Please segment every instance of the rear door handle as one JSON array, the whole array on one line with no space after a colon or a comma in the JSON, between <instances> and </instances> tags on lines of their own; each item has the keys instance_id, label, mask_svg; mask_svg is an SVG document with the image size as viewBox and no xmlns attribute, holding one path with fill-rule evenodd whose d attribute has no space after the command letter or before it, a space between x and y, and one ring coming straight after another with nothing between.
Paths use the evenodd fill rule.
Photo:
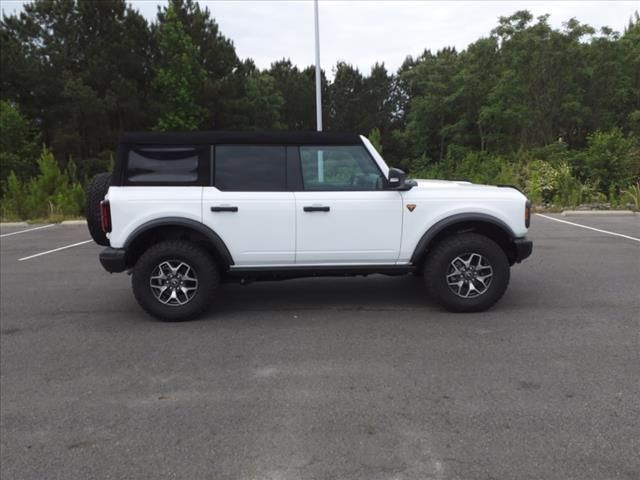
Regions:
<instances>
[{"instance_id":1,"label":"rear door handle","mask_svg":"<svg viewBox=\"0 0 640 480\"><path fill-rule=\"evenodd\" d=\"M210 208L211 212L238 212L238 207L236 206L213 206Z\"/></svg>"},{"instance_id":2,"label":"rear door handle","mask_svg":"<svg viewBox=\"0 0 640 480\"><path fill-rule=\"evenodd\" d=\"M330 207L328 206L304 206L303 209L304 212L328 212L330 211Z\"/></svg>"}]
</instances>

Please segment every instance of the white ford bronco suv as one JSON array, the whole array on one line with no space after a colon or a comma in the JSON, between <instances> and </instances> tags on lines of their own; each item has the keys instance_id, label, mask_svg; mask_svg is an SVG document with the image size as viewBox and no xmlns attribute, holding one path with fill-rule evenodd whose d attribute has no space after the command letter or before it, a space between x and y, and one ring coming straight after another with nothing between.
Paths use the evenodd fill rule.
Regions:
<instances>
[{"instance_id":1,"label":"white ford bronco suv","mask_svg":"<svg viewBox=\"0 0 640 480\"><path fill-rule=\"evenodd\" d=\"M408 180L400 169L389 168L367 138L356 134L303 132L195 132L191 133L126 133L121 137L114 174L100 174L93 178L87 193L87 216L89 229L96 242L107 247L98 258L108 272L131 272L134 296L147 312L162 320L176 321L190 319L202 313L214 298L219 282L288 279L300 277L415 273L423 276L429 294L447 309L463 313L486 310L502 297L510 277L510 266L530 256L533 243L525 238L529 224L530 202L514 187L477 185L462 181Z\"/></svg>"}]
</instances>

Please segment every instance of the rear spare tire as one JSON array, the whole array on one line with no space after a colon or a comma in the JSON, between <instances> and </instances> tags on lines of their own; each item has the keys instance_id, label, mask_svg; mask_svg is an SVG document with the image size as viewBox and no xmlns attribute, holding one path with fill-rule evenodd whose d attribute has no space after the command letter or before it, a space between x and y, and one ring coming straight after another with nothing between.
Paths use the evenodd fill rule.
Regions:
<instances>
[{"instance_id":1,"label":"rear spare tire","mask_svg":"<svg viewBox=\"0 0 640 480\"><path fill-rule=\"evenodd\" d=\"M101 173L94 176L87 187L86 198L85 214L90 235L97 244L105 246L109 246L109 241L104 231L102 230L100 212L100 203L104 198L110 186L112 175L111 173Z\"/></svg>"}]
</instances>

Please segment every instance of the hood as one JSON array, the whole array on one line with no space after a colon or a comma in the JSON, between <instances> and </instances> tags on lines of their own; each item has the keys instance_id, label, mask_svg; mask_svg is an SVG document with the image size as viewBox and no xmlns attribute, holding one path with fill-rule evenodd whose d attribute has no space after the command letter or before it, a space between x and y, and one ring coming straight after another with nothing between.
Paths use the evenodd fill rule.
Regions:
<instances>
[{"instance_id":1,"label":"hood","mask_svg":"<svg viewBox=\"0 0 640 480\"><path fill-rule=\"evenodd\" d=\"M500 186L477 184L468 181L456 180L445 180L423 179L418 179L414 180L418 183L418 188L424 188L433 189L444 188L449 189L453 188L476 189L495 189L507 187L508 186Z\"/></svg>"},{"instance_id":2,"label":"hood","mask_svg":"<svg viewBox=\"0 0 640 480\"><path fill-rule=\"evenodd\" d=\"M458 181L423 179L415 179L418 185L408 192L414 191L414 195L423 196L420 194L435 195L446 195L479 196L488 195L492 197L497 196L503 198L525 198L522 192L516 187L505 185L491 185L475 184L468 181Z\"/></svg>"},{"instance_id":3,"label":"hood","mask_svg":"<svg viewBox=\"0 0 640 480\"><path fill-rule=\"evenodd\" d=\"M468 181L447 180L427 179L413 179L418 183L418 187L439 187L437 186L450 187L456 185L475 185Z\"/></svg>"}]
</instances>

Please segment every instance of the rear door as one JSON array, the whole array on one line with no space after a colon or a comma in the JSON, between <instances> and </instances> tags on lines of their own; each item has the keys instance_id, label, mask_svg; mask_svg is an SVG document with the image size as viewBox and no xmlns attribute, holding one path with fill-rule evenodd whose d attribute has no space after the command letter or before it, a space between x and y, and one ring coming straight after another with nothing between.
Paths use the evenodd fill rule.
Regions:
<instances>
[{"instance_id":1,"label":"rear door","mask_svg":"<svg viewBox=\"0 0 640 480\"><path fill-rule=\"evenodd\" d=\"M212 185L203 188L202 207L203 222L219 235L229 250L236 266L255 267L295 264L295 203L293 193L287 190L286 171L286 147L270 145L265 146L251 145L219 145L212 148Z\"/></svg>"},{"instance_id":2,"label":"rear door","mask_svg":"<svg viewBox=\"0 0 640 480\"><path fill-rule=\"evenodd\" d=\"M295 192L295 213L297 221L296 243L296 264L303 265L376 264L394 264L398 258L401 240L402 224L402 199L399 191L385 190L385 178L377 165L362 145L348 146L301 146L299 150L302 181L302 190Z\"/></svg>"}]
</instances>

